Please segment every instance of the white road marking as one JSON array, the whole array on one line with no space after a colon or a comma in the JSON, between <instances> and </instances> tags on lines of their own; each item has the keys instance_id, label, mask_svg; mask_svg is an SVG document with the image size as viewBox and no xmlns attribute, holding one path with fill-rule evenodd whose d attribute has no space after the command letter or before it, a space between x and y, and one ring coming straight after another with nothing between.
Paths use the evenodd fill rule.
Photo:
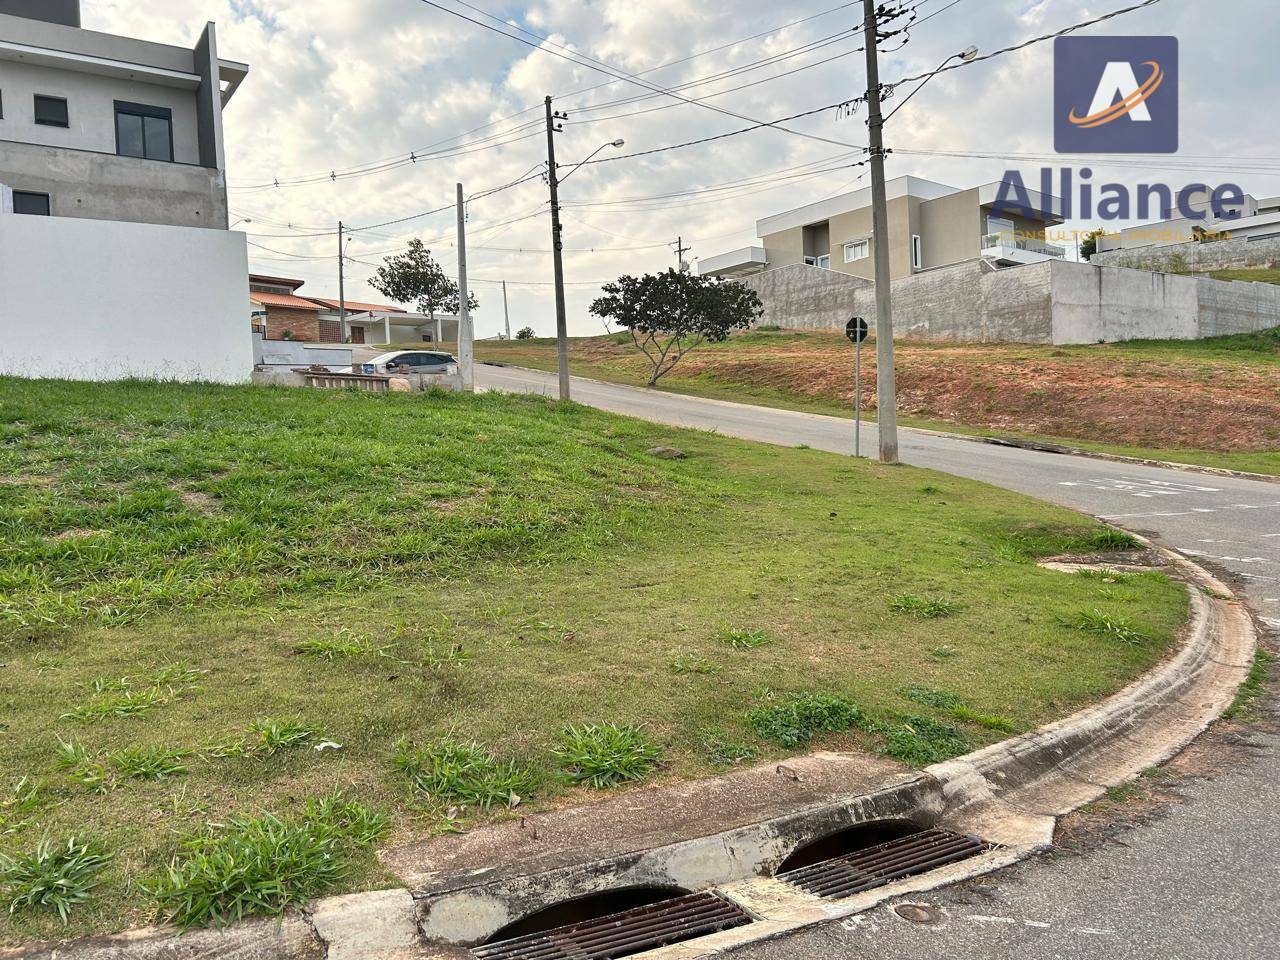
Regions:
<instances>
[{"instance_id":1,"label":"white road marking","mask_svg":"<svg viewBox=\"0 0 1280 960\"><path fill-rule=\"evenodd\" d=\"M1216 556L1206 552L1185 547L1177 548L1182 554L1226 562L1255 563L1267 563L1272 562L1272 558L1262 557L1246 557L1224 556Z\"/></svg>"},{"instance_id":2,"label":"white road marking","mask_svg":"<svg viewBox=\"0 0 1280 960\"><path fill-rule=\"evenodd\" d=\"M966 918L972 921L982 923L998 923L1020 925L1036 929L1051 929L1054 925L1049 922L1001 916L974 914ZM1064 927L1065 932L1096 936L1109 936L1114 935L1114 931L1105 929L1086 927Z\"/></svg>"},{"instance_id":3,"label":"white road marking","mask_svg":"<svg viewBox=\"0 0 1280 960\"><path fill-rule=\"evenodd\" d=\"M1280 533L1274 533L1270 534L1265 534L1261 536L1264 538L1280 538Z\"/></svg>"},{"instance_id":4,"label":"white road marking","mask_svg":"<svg viewBox=\"0 0 1280 960\"><path fill-rule=\"evenodd\" d=\"M1101 519L1108 520L1165 517L1169 517L1189 515L1197 511L1181 511L1177 512L1168 512L1134 513L1102 516Z\"/></svg>"},{"instance_id":5,"label":"white road marking","mask_svg":"<svg viewBox=\"0 0 1280 960\"><path fill-rule=\"evenodd\" d=\"M1280 629L1280 619L1272 618L1267 618L1260 618L1262 622L1275 629Z\"/></svg>"}]
</instances>

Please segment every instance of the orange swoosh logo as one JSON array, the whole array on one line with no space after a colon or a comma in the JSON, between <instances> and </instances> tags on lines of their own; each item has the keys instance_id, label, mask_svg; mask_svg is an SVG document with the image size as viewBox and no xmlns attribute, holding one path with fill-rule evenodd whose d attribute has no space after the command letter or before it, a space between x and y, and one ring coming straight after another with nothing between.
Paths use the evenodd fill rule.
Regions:
<instances>
[{"instance_id":1,"label":"orange swoosh logo","mask_svg":"<svg viewBox=\"0 0 1280 960\"><path fill-rule=\"evenodd\" d=\"M1142 65L1151 67L1151 74L1138 90L1109 107L1096 113L1083 117L1077 117L1073 108L1068 118L1071 123L1084 129L1099 127L1127 115L1140 104L1144 102L1158 90L1164 79L1164 74L1158 62L1154 61L1145 61Z\"/></svg>"}]
</instances>

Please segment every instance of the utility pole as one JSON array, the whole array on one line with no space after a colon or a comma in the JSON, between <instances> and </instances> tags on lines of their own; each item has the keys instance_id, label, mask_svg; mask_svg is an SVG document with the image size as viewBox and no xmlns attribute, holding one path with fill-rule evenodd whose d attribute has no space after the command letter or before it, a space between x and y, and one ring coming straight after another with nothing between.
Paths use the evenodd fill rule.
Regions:
<instances>
[{"instance_id":1,"label":"utility pole","mask_svg":"<svg viewBox=\"0 0 1280 960\"><path fill-rule=\"evenodd\" d=\"M507 285L505 280L502 280L502 287L504 313L505 335L507 340L511 340L511 332L507 294Z\"/></svg>"},{"instance_id":2,"label":"utility pole","mask_svg":"<svg viewBox=\"0 0 1280 960\"><path fill-rule=\"evenodd\" d=\"M567 318L565 298L562 253L563 246L558 193L558 176L555 155L555 134L560 129L556 123L561 117L552 110L552 96L547 96L545 102L548 157L548 179L550 194L556 317L557 353L560 399L567 402L570 398L569 361L567 335Z\"/></svg>"},{"instance_id":3,"label":"utility pole","mask_svg":"<svg viewBox=\"0 0 1280 960\"><path fill-rule=\"evenodd\" d=\"M344 222L338 221L338 246L339 252L338 256L340 307L340 342L344 343L347 341L348 333L346 318L347 314L345 296L345 274L344 261L345 257L344 244Z\"/></svg>"},{"instance_id":4,"label":"utility pole","mask_svg":"<svg viewBox=\"0 0 1280 960\"><path fill-rule=\"evenodd\" d=\"M874 278L876 303L877 405L880 461L890 464L898 463L898 446L890 267L890 251L884 165L883 129L878 72L878 20L875 0L863 0L865 49L866 53L869 154L872 181Z\"/></svg>"},{"instance_id":5,"label":"utility pole","mask_svg":"<svg viewBox=\"0 0 1280 960\"><path fill-rule=\"evenodd\" d=\"M677 268L677 272L682 273L686 271L687 265L684 259L684 254L690 251L691 248L683 247L682 237L678 237L676 245Z\"/></svg>"},{"instance_id":6,"label":"utility pole","mask_svg":"<svg viewBox=\"0 0 1280 960\"><path fill-rule=\"evenodd\" d=\"M467 274L465 230L465 204L462 184L458 182L456 190L459 307L458 324L458 349L459 371L462 389L467 392L474 391L474 353L472 323L470 313Z\"/></svg>"}]
</instances>

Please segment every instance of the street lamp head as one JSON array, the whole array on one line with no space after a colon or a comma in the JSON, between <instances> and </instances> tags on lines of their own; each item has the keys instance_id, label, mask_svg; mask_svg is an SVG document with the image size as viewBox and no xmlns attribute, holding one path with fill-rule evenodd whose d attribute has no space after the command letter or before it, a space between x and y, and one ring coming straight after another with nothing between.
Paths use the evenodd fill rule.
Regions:
<instances>
[{"instance_id":1,"label":"street lamp head","mask_svg":"<svg viewBox=\"0 0 1280 960\"><path fill-rule=\"evenodd\" d=\"M625 140L620 138L611 142L611 146L615 148L622 148L625 144Z\"/></svg>"},{"instance_id":2,"label":"street lamp head","mask_svg":"<svg viewBox=\"0 0 1280 960\"><path fill-rule=\"evenodd\" d=\"M977 58L979 52L977 47L971 45L961 52L958 56L965 62L971 62Z\"/></svg>"}]
</instances>

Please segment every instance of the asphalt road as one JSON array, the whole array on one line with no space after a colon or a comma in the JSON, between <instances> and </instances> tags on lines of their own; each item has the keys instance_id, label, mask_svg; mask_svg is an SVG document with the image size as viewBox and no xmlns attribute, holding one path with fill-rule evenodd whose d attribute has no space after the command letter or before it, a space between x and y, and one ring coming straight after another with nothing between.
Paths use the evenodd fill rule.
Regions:
<instances>
[{"instance_id":1,"label":"asphalt road","mask_svg":"<svg viewBox=\"0 0 1280 960\"><path fill-rule=\"evenodd\" d=\"M733 951L734 956L762 960L789 958L1017 958L1021 960L1130 960L1251 960L1280 956L1280 737L1258 729L1241 758L1216 777L1190 781L1179 792L1179 802L1158 817L1078 857L1041 857L1000 873L985 882L937 892L920 901L938 908L939 923L919 924L901 919L887 906L841 923L822 924L791 936ZM1198 560L1233 579L1266 626L1280 631L1280 484L1014 449L905 430L900 432L900 458L907 463L985 481L1114 521ZM849 420L696 398L573 378L574 400L618 413L765 442L852 453L854 432ZM555 376L536 371L480 365L475 378L480 388L556 395ZM876 427L866 424L862 436L863 454L875 452Z\"/></svg>"}]
</instances>

